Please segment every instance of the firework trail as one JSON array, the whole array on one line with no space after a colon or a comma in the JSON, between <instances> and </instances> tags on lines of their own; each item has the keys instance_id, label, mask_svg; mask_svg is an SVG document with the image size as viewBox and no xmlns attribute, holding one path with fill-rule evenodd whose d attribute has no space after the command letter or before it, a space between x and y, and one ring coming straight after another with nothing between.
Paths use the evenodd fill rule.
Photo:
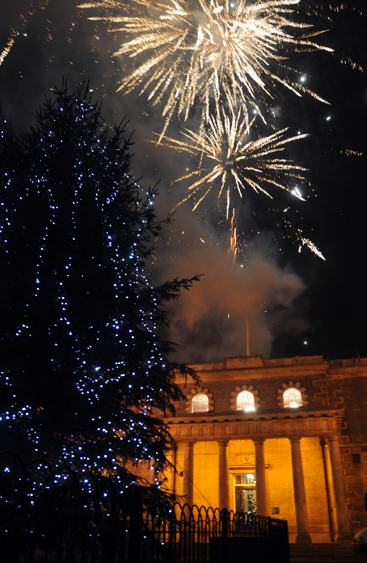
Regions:
<instances>
[{"instance_id":1,"label":"firework trail","mask_svg":"<svg viewBox=\"0 0 367 563\"><path fill-rule=\"evenodd\" d=\"M232 254L233 258L233 264L235 263L237 252L237 230L234 223L235 219L235 210L233 207L232 217L231 217L230 238L230 244L229 248L227 252L228 254Z\"/></svg>"},{"instance_id":2,"label":"firework trail","mask_svg":"<svg viewBox=\"0 0 367 563\"><path fill-rule=\"evenodd\" d=\"M0 54L0 66L4 61L6 56L7 56L11 49L15 41L15 38L17 34L16 32L12 32L11 36L10 37L6 46Z\"/></svg>"},{"instance_id":3,"label":"firework trail","mask_svg":"<svg viewBox=\"0 0 367 563\"><path fill-rule=\"evenodd\" d=\"M306 246L315 254L321 259L325 261L326 261L325 257L324 256L311 240L303 236L301 229L297 229L296 235L299 241L299 252L301 252L302 246Z\"/></svg>"},{"instance_id":4,"label":"firework trail","mask_svg":"<svg viewBox=\"0 0 367 563\"><path fill-rule=\"evenodd\" d=\"M303 199L300 193L287 185L286 178L305 179L299 172L307 170L294 164L292 160L276 157L285 150L285 145L293 141L305 138L307 134L290 137L283 137L287 129L283 129L265 137L260 137L254 140L247 140L253 121L248 125L240 110L228 116L223 109L216 117L211 116L204 134L199 134L187 129L182 133L187 140L181 141L168 137L163 137L163 145L181 151L185 151L200 158L199 168L176 180L178 182L186 179L199 178L188 187L186 196L178 205L191 198L195 199L193 210L197 207L215 186L219 184L218 199L226 192L226 216L228 220L231 190L235 189L241 198L247 185L257 193L261 192L273 199L272 195L263 187L264 183L277 187L290 192L299 199Z\"/></svg>"},{"instance_id":5,"label":"firework trail","mask_svg":"<svg viewBox=\"0 0 367 563\"><path fill-rule=\"evenodd\" d=\"M30 17L36 13L38 9L43 10L48 4L50 0L41 0L36 6L31 2L29 6L25 12L19 14L19 23L13 28L11 28L11 32L8 39L7 44L3 50L0 54L0 67L14 44L16 38L26 26Z\"/></svg>"},{"instance_id":6,"label":"firework trail","mask_svg":"<svg viewBox=\"0 0 367 563\"><path fill-rule=\"evenodd\" d=\"M294 11L293 7L299 4L300 0L256 0L252 2L245 0L162 0L133 0L128 4L115 0L106 0L99 2L89 2L78 6L82 8L103 8L108 14L89 18L107 20L111 25L110 31L124 33L124 41L114 55L122 55L132 59L132 69L121 81L120 88L125 94L141 86L140 94L149 91L148 98L154 104L163 103L163 114L166 118L163 136L174 113L187 119L189 111L196 101L200 100L202 124L209 121L211 101L218 111L223 94L231 109L240 99L246 106L251 105L262 115L258 102L260 94L272 98L272 93L267 84L280 83L298 95L305 91L324 103L328 103L300 83L282 77L275 69L276 62L283 71L285 49L332 50L313 42L312 38L322 32L303 32L310 25L296 22L289 17Z\"/></svg>"}]
</instances>

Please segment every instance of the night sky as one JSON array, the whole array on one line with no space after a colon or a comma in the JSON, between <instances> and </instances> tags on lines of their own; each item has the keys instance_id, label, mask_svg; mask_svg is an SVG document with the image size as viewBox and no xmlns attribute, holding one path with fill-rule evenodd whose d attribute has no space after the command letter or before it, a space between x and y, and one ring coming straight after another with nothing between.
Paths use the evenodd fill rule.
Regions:
<instances>
[{"instance_id":1,"label":"night sky","mask_svg":"<svg viewBox=\"0 0 367 563\"><path fill-rule=\"evenodd\" d=\"M188 363L220 361L225 357L246 354L246 318L249 325L251 354L263 354L266 358L319 354L331 359L367 356L367 317L365 248L367 241L366 208L367 55L365 33L367 21L367 9L362 10L363 0L341 1L301 1L300 12L315 28L329 30L317 39L319 43L333 48L334 52L293 53L288 64L305 77L305 84L331 103L326 105L307 95L297 97L277 85L269 109L274 115L271 123L277 129L289 126L289 134L310 133L309 138L292 144L288 154L298 164L308 168L307 181L301 189L307 202L301 202L287 193L273 192L273 201L248 189L243 199L235 201L238 251L234 266L228 252L229 224L225 219L225 201L219 205L214 191L193 213L189 202L179 206L156 246L154 261L146 266L155 284L174 278L204 274L200 282L170 307L171 329L165 336L179 345L174 359ZM124 60L112 56L123 35L108 33L106 23L87 20L93 11L76 9L76 0L46 0L30 2L25 0L1 0L0 54L13 36L14 43L0 66L0 98L4 111L16 129L28 129L40 104L65 77L72 92L82 80L89 80L95 101L103 98L103 116L110 125L127 116L135 144L132 163L135 175L143 186L158 184L157 213L163 220L184 195L183 185L171 183L195 165L191 156L146 142L162 130L161 108L149 106L145 96L134 92L125 97L117 90ZM295 234L298 229L319 248L326 260L322 260L303 245L301 252ZM176 137L184 124L176 121L170 125L169 134ZM199 118L195 106L186 125L196 127Z\"/></svg>"}]
</instances>

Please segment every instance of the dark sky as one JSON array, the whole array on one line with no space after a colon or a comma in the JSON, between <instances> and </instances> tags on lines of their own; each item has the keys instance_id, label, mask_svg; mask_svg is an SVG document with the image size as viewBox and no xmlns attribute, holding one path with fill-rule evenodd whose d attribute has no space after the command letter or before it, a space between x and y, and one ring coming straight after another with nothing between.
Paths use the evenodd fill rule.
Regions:
<instances>
[{"instance_id":1,"label":"dark sky","mask_svg":"<svg viewBox=\"0 0 367 563\"><path fill-rule=\"evenodd\" d=\"M366 210L366 148L367 72L365 31L367 19L362 0L340 1L301 1L300 9L318 29L328 29L317 41L332 48L334 52L295 53L288 64L305 76L307 86L330 102L328 106L307 95L299 98L276 86L270 108L275 114L273 125L277 128L289 127L289 134L309 133L310 137L291 146L289 155L299 164L308 168L306 185L302 188L307 203L302 203L287 194L274 194L274 200L249 192L236 206L239 251L234 265L227 253L229 228L214 192L194 213L189 202L179 207L157 246L154 262L147 266L155 283L172 278L204 274L203 279L172 308L169 338L179 344L176 359L188 362L221 361L223 357L246 354L246 321L248 317L250 337L250 354L262 353L267 357L319 354L331 359L367 355L367 317L365 247L367 241ZM127 116L135 141L134 172L144 186L159 184L158 213L163 219L184 195L183 187L171 183L194 164L190 156L145 142L162 129L160 109L151 107L144 96L134 92L126 96L117 91L123 60L111 57L123 35L107 33L107 25L86 19L93 13L77 9L75 0L46 0L30 2L25 0L1 0L0 53L14 36L14 43L0 66L0 98L5 112L16 128L26 129L32 124L35 111L52 87L66 77L71 90L82 80L89 80L96 100L103 98L103 113L107 123L112 124ZM313 241L325 257L325 262L304 247L300 253L294 229L302 229L303 235ZM181 124L173 123L168 133L176 135ZM198 115L194 107L189 124L194 125ZM293 229L283 221L291 221Z\"/></svg>"}]
</instances>

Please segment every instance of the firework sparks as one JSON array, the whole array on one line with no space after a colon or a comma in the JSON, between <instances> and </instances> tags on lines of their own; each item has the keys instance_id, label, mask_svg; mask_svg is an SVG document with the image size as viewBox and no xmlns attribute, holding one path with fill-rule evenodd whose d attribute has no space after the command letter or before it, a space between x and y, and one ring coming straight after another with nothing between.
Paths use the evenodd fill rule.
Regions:
<instances>
[{"instance_id":1,"label":"firework sparks","mask_svg":"<svg viewBox=\"0 0 367 563\"><path fill-rule=\"evenodd\" d=\"M299 252L301 252L302 246L306 246L316 255L321 259L325 261L327 260L324 256L311 240L303 236L302 232L299 228L296 233L299 240Z\"/></svg>"},{"instance_id":2,"label":"firework sparks","mask_svg":"<svg viewBox=\"0 0 367 563\"><path fill-rule=\"evenodd\" d=\"M257 101L261 92L272 98L268 85L275 82L282 84L298 95L305 92L324 102L318 95L306 88L299 82L295 82L275 71L274 62L283 65L284 57L283 50L292 48L313 50L318 49L333 50L315 43L312 38L322 32L303 33L310 25L293 21L290 17L300 0L256 0L252 2L245 0L162 0L132 0L128 5L116 0L82 3L80 8L104 8L108 15L89 18L110 21L112 32L124 32L124 41L115 55L122 55L132 59L132 69L121 81L120 88L125 94L141 86L140 94L150 90L148 97L153 104L162 103L166 121L162 137L174 113L186 117L195 100L200 100L202 111L202 124L209 120L211 100L219 107L221 95L225 96L231 108L239 100L255 108L262 115Z\"/></svg>"},{"instance_id":3,"label":"firework sparks","mask_svg":"<svg viewBox=\"0 0 367 563\"><path fill-rule=\"evenodd\" d=\"M230 246L228 250L228 254L232 254L233 258L233 264L235 263L237 252L237 230L234 223L235 217L235 209L233 209L231 220L230 237Z\"/></svg>"},{"instance_id":4,"label":"firework sparks","mask_svg":"<svg viewBox=\"0 0 367 563\"><path fill-rule=\"evenodd\" d=\"M1 65L10 51L15 41L15 36L16 38L17 33L14 32L9 39L7 44L6 46L0 54L0 65Z\"/></svg>"},{"instance_id":5,"label":"firework sparks","mask_svg":"<svg viewBox=\"0 0 367 563\"><path fill-rule=\"evenodd\" d=\"M19 14L19 22L11 31L7 44L3 50L0 54L0 64L1 66L6 57L9 53L15 42L16 37L20 35L22 29L24 29L27 24L30 17L34 15L37 11L37 9L44 9L48 4L50 0L43 0L38 3L38 6L29 6L25 12Z\"/></svg>"},{"instance_id":6,"label":"firework sparks","mask_svg":"<svg viewBox=\"0 0 367 563\"><path fill-rule=\"evenodd\" d=\"M177 182L199 176L198 180L191 184L187 190L187 195L178 205L191 198L195 198L194 211L216 184L219 184L218 199L226 192L226 215L228 220L231 191L234 187L241 198L247 185L256 192L260 192L273 199L272 195L264 188L264 184L277 187L287 191L299 199L303 200L299 191L287 185L286 178L304 179L300 172L307 170L294 164L292 160L277 157L278 153L283 152L287 143L307 137L307 134L299 135L292 137L283 137L287 129L283 129L265 137L260 137L254 140L247 140L253 120L249 126L239 111L229 116L223 111L215 117L211 116L204 134L199 134L187 129L182 134L189 140L181 141L165 136L162 144L180 151L185 151L200 158L199 168L176 180Z\"/></svg>"}]
</instances>

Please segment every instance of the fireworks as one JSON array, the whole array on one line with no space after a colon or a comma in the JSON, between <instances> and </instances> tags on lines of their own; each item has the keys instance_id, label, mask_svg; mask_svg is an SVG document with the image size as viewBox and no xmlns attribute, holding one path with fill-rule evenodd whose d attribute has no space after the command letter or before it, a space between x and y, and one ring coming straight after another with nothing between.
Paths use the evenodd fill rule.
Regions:
<instances>
[{"instance_id":1,"label":"fireworks","mask_svg":"<svg viewBox=\"0 0 367 563\"><path fill-rule=\"evenodd\" d=\"M235 219L235 209L233 208L232 216L231 218L230 239L230 245L228 250L228 254L232 254L233 258L233 264L235 263L237 252L237 230L234 223Z\"/></svg>"},{"instance_id":2,"label":"fireworks","mask_svg":"<svg viewBox=\"0 0 367 563\"><path fill-rule=\"evenodd\" d=\"M16 33L13 32L11 36L8 41L8 42L6 46L0 54L0 65L2 64L5 58L8 54L15 41L15 39Z\"/></svg>"},{"instance_id":3,"label":"fireworks","mask_svg":"<svg viewBox=\"0 0 367 563\"><path fill-rule=\"evenodd\" d=\"M290 192L299 199L303 199L299 192L289 187L285 179L290 178L305 179L300 173L306 169L296 165L290 160L278 157L279 153L283 152L287 143L307 137L306 134L289 137L283 137L288 129L283 129L265 137L260 137L254 140L248 140L253 120L249 126L239 111L228 116L223 110L214 117L210 117L208 125L204 134L197 134L187 128L183 134L188 140L181 141L168 137L163 138L163 145L179 150L183 150L200 157L199 168L175 181L181 181L199 176L199 179L192 183L187 190L187 194L180 204L191 198L195 198L194 211L215 185L219 185L218 198L225 192L226 196L226 215L228 219L231 194L231 190L235 189L241 198L247 186L252 188L256 193L261 192L271 198L273 197L263 185L274 186Z\"/></svg>"},{"instance_id":4,"label":"fireworks","mask_svg":"<svg viewBox=\"0 0 367 563\"><path fill-rule=\"evenodd\" d=\"M80 4L80 8L103 9L103 15L97 15L89 19L108 22L110 32L123 34L121 46L113 55L123 57L126 72L120 83L119 90L126 94L138 89L140 95L145 94L152 105L161 104L165 124L157 142L180 151L185 151L199 158L198 168L175 181L191 180L186 195L179 204L192 198L194 211L208 194L215 191L219 199L225 197L226 216L228 220L232 194L236 192L242 198L247 187L273 198L272 191L276 187L289 192L299 199L303 199L299 191L290 185L290 181L303 179L304 168L281 156L287 144L308 135L286 136L287 127L263 137L254 136L250 111L261 117L266 125L266 113L277 86L281 85L299 96L306 92L321 102L329 103L306 87L303 82L285 62L291 52L320 50L333 51L315 42L315 37L324 32L310 30L311 25L301 21L296 12L301 0L131 0L127 3L117 0L102 0ZM183 133L185 139L180 141L166 135L168 126L175 115L186 121L193 105L200 115L197 132L187 128ZM301 241L314 251L307 238Z\"/></svg>"},{"instance_id":5,"label":"fireworks","mask_svg":"<svg viewBox=\"0 0 367 563\"><path fill-rule=\"evenodd\" d=\"M301 252L302 246L306 246L315 254L320 258L325 261L326 260L324 256L311 240L303 236L301 229L297 229L297 237L299 241L299 252Z\"/></svg>"},{"instance_id":6,"label":"fireworks","mask_svg":"<svg viewBox=\"0 0 367 563\"><path fill-rule=\"evenodd\" d=\"M263 1L233 0L143 0L132 0L128 5L116 0L81 4L82 8L104 8L108 15L89 18L108 20L111 25L111 31L124 33L124 41L115 54L132 59L131 69L121 81L120 88L125 94L141 86L140 94L149 91L148 98L154 104L162 103L166 121L162 137L175 111L187 119L190 108L199 100L201 108L202 124L209 120L212 100L218 110L223 95L231 108L239 101L255 108L262 115L258 101L260 94L272 98L271 86L275 83L282 84L300 96L302 92L307 92L321 101L325 101L299 82L281 76L283 69L284 53L295 45L298 50L329 49L313 42L312 38L322 32L303 33L310 25L296 22L289 17L300 0L267 0Z\"/></svg>"}]
</instances>

